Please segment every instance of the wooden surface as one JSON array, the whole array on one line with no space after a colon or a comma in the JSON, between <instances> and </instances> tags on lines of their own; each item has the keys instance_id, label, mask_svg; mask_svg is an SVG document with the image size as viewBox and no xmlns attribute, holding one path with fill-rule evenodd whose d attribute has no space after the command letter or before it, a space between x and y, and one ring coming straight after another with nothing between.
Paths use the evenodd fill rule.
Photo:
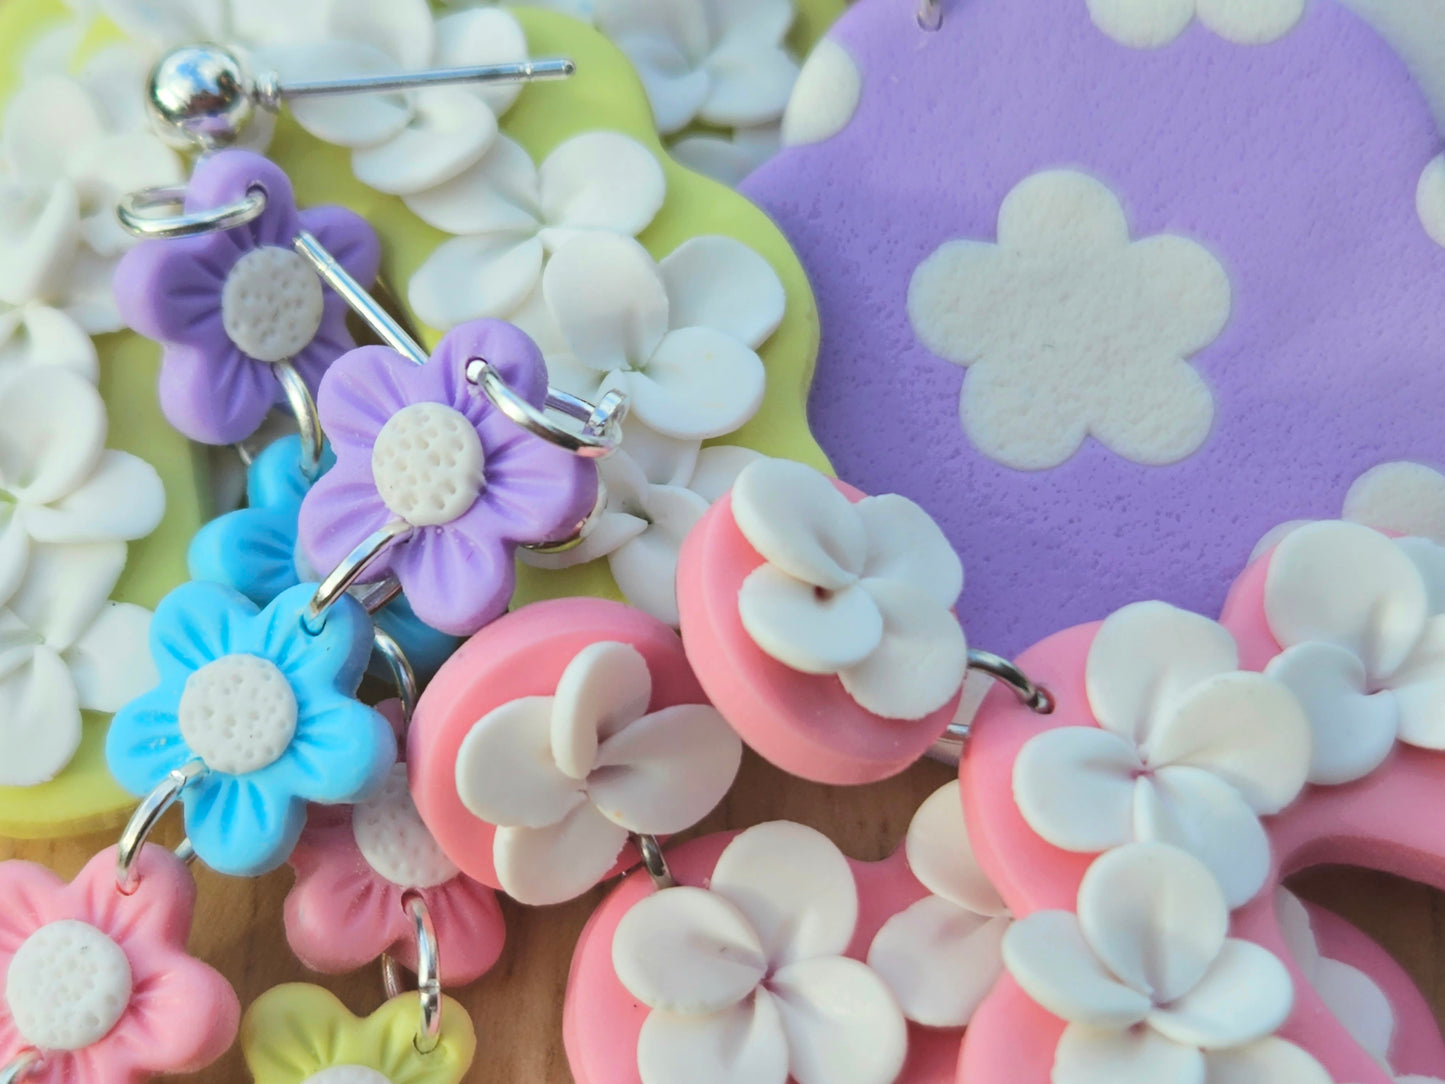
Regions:
<instances>
[{"instance_id":1,"label":"wooden surface","mask_svg":"<svg viewBox=\"0 0 1445 1084\"><path fill-rule=\"evenodd\" d=\"M479 1055L469 1079L474 1084L568 1084L570 1078L560 1040L561 1007L573 946L589 914L606 890L601 888L584 899L556 908L526 909L504 900L508 929L508 946L498 966L473 987L451 993L471 1009L479 1034ZM933 763L920 764L893 781L862 788L828 787L794 780L749 755L734 793L699 830L740 827L775 819L795 819L824 831L854 858L882 859L899 846L917 804L952 776L952 770ZM231 978L244 1005L269 988L283 982L310 981L334 990L355 1013L370 1012L383 1000L378 967L336 978L309 974L289 953L281 923L282 904L292 878L288 867L257 881L226 879L198 867L200 899L191 949ZM1445 972L1441 951L1445 914L1441 894L1417 885L1362 871L1322 870L1305 873L1293 886L1303 895L1333 909L1373 936L1403 963L1438 1011L1445 1002ZM95 852L114 843L114 833L55 843L11 843L0 839L0 858L20 857L41 862L69 877ZM235 1084L249 1080L237 1049L194 1081ZM180 835L174 814L160 837L173 844Z\"/></svg>"}]
</instances>

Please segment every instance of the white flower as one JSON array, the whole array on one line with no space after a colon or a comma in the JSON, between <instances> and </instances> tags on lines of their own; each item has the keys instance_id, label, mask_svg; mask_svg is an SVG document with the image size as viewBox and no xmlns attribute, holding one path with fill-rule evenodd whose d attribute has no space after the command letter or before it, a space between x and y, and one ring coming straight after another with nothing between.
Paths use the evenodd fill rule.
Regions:
<instances>
[{"instance_id":1,"label":"white flower","mask_svg":"<svg viewBox=\"0 0 1445 1084\"><path fill-rule=\"evenodd\" d=\"M960 784L955 779L925 801L911 822L905 845L909 865L915 876L933 893L888 920L878 932L869 951L868 964L888 982L908 1019L929 1028L964 1028L1003 970L1001 944L1011 920L1003 901L976 862L964 819Z\"/></svg>"},{"instance_id":2,"label":"white flower","mask_svg":"<svg viewBox=\"0 0 1445 1084\"><path fill-rule=\"evenodd\" d=\"M413 212L433 226L459 236L440 245L411 279L409 297L418 316L433 327L445 330L472 319L509 317L532 294L541 276L545 257L581 231L607 231L634 237L650 223L663 204L667 190L663 171L653 154L636 141L619 133L599 131L576 136L557 147L537 169L525 148L506 136L499 136L481 160L453 180L405 200Z\"/></svg>"},{"instance_id":3,"label":"white flower","mask_svg":"<svg viewBox=\"0 0 1445 1084\"><path fill-rule=\"evenodd\" d=\"M143 537L155 529L164 514L165 493L158 475L150 465L130 454L105 448L108 427L105 405L95 387L76 374L59 368L39 367L0 377L0 604L27 583L27 567L48 549L78 547L103 553L105 565L114 565L117 576L125 560L125 541Z\"/></svg>"},{"instance_id":4,"label":"white flower","mask_svg":"<svg viewBox=\"0 0 1445 1084\"><path fill-rule=\"evenodd\" d=\"M1136 48L1156 48L1172 42L1187 28L1196 16L1210 31L1236 44L1263 44L1278 39L1295 27L1303 16L1306 0L1087 0L1092 19L1101 30L1121 43Z\"/></svg>"},{"instance_id":5,"label":"white flower","mask_svg":"<svg viewBox=\"0 0 1445 1084\"><path fill-rule=\"evenodd\" d=\"M616 974L628 991L651 1010L639 1035L637 1061L642 1084L665 1084L698 1079L701 1066L711 1084L837 1084L891 1084L902 1070L907 1052L907 1025L885 982L866 965L845 955L858 921L858 892L850 866L838 848L814 829L776 821L743 831L722 851L707 888L677 887L646 896L621 918L611 951Z\"/></svg>"},{"instance_id":6,"label":"white flower","mask_svg":"<svg viewBox=\"0 0 1445 1084\"><path fill-rule=\"evenodd\" d=\"M938 356L968 368L959 405L965 433L984 454L1018 470L1053 468L1071 458L1090 434L1120 456L1149 465L1172 464L1199 449L1209 432L1215 408L1209 387L1185 359L1207 347L1222 331L1230 314L1231 286L1223 266L1206 248L1190 240L1167 233L1131 242L1128 221L1118 198L1097 179L1076 171L1052 170L1025 178L1008 194L999 211L996 244L965 239L944 244L917 268L911 284L907 308L917 336Z\"/></svg>"},{"instance_id":7,"label":"white flower","mask_svg":"<svg viewBox=\"0 0 1445 1084\"><path fill-rule=\"evenodd\" d=\"M1265 673L1289 686L1304 704L1314 735L1309 781L1330 784L1353 781L1370 773L1386 759L1396 739L1427 749L1445 749L1445 548L1422 538L1395 540L1359 524L1331 521L1304 525L1286 536L1273 553L1265 580L1264 611L1272 634L1285 650L1268 664Z\"/></svg>"},{"instance_id":8,"label":"white flower","mask_svg":"<svg viewBox=\"0 0 1445 1084\"><path fill-rule=\"evenodd\" d=\"M679 440L701 440L730 434L752 418L763 401L766 371L755 349L771 336L783 319L786 300L782 283L770 265L752 249L731 237L707 236L689 239L659 264L635 240L612 234L582 232L553 254L543 274L542 289L514 319L543 348L553 383L591 400L614 389L629 396L632 416L655 431Z\"/></svg>"},{"instance_id":9,"label":"white flower","mask_svg":"<svg viewBox=\"0 0 1445 1084\"><path fill-rule=\"evenodd\" d=\"M942 708L959 692L967 668L967 648L963 632L951 610L964 585L962 564L934 521L914 503L898 495L873 496L854 504L814 469L792 461L768 459L751 465L739 475L731 493L731 512L741 533L766 562L745 578L737 601L744 629L764 652L793 670L816 675L836 674L849 695L868 712L888 718L916 720Z\"/></svg>"},{"instance_id":10,"label":"white flower","mask_svg":"<svg viewBox=\"0 0 1445 1084\"><path fill-rule=\"evenodd\" d=\"M1093 853L1136 840L1173 843L1203 862L1218 880L1231 907L1241 906L1263 887L1270 865L1270 845L1258 817L1283 810L1302 791L1310 758L1310 727L1300 704L1286 686L1259 674L1240 671L1236 643L1228 631L1213 621L1158 601L1130 605L1107 618L1091 645L1086 666L1086 685L1091 710L1101 727L1067 726L1045 731L1027 742L1014 764L1014 798L1030 827L1049 843L1068 851Z\"/></svg>"},{"instance_id":11,"label":"white flower","mask_svg":"<svg viewBox=\"0 0 1445 1084\"><path fill-rule=\"evenodd\" d=\"M739 473L762 454L744 447L720 446L703 449L695 442L677 442L650 435L634 422L628 429L629 451L618 452L599 463L599 474L607 495L604 511L580 546L551 556L522 550L522 559L533 566L548 569L568 568L606 557L614 580L630 604L675 627L680 623L675 577L682 542L712 504L730 488Z\"/></svg>"},{"instance_id":12,"label":"white flower","mask_svg":"<svg viewBox=\"0 0 1445 1084\"><path fill-rule=\"evenodd\" d=\"M645 659L629 645L601 641L585 648L570 661L553 696L511 700L482 718L464 738L456 764L456 783L462 803L476 816L498 827L492 852L500 885L514 898L531 905L562 902L589 890L614 867L630 834L669 835L693 826L723 798L738 771L742 742L717 711L707 704L683 704L648 713L653 684Z\"/></svg>"},{"instance_id":13,"label":"white flower","mask_svg":"<svg viewBox=\"0 0 1445 1084\"><path fill-rule=\"evenodd\" d=\"M782 145L781 122L740 128L725 136L702 134L685 135L668 145L672 156L686 167L730 186L736 186L759 167L778 153Z\"/></svg>"},{"instance_id":14,"label":"white flower","mask_svg":"<svg viewBox=\"0 0 1445 1084\"><path fill-rule=\"evenodd\" d=\"M1284 1023L1294 1003L1290 972L1275 956L1254 943L1226 937L1230 914L1209 869L1187 854L1166 844L1138 843L1116 849L1095 860L1080 884L1076 912L1040 911L1015 922L1004 937L1003 954L1008 970L1028 996L1068 1024L1056 1048L1053 1079L1071 1084L1157 1084L1161 1081L1258 1079L1306 1084L1330 1084L1331 1077L1299 1048L1270 1037ZM1267 1072L1288 1066L1294 1074Z\"/></svg>"},{"instance_id":15,"label":"white flower","mask_svg":"<svg viewBox=\"0 0 1445 1084\"><path fill-rule=\"evenodd\" d=\"M1422 537L1438 543L1445 543L1445 475L1430 467L1414 462L1396 461L1381 464L1365 472L1350 486L1344 501L1341 518L1377 529L1401 535Z\"/></svg>"},{"instance_id":16,"label":"white flower","mask_svg":"<svg viewBox=\"0 0 1445 1084\"><path fill-rule=\"evenodd\" d=\"M353 148L352 165L356 178L378 191L409 196L448 182L478 162L498 137L497 119L520 95L520 83L476 87L439 87L397 95L351 95L293 101L289 106L298 123L321 140ZM313 39L271 44L256 50L257 63L275 68L282 78L311 79L523 61L527 56L526 39L514 16L498 8L466 9L434 19L425 0L322 0Z\"/></svg>"},{"instance_id":17,"label":"white flower","mask_svg":"<svg viewBox=\"0 0 1445 1084\"><path fill-rule=\"evenodd\" d=\"M783 43L794 16L791 0L595 0L595 24L629 57L645 84L659 131L669 135L697 119L720 127L746 127L774 121L781 118L799 70Z\"/></svg>"},{"instance_id":18,"label":"white flower","mask_svg":"<svg viewBox=\"0 0 1445 1084\"><path fill-rule=\"evenodd\" d=\"M1386 995L1368 975L1351 965L1322 955L1313 929L1310 913L1302 902L1286 889L1279 889L1275 897L1280 929L1295 965L1330 1011L1354 1040L1382 1066L1386 1065L1395 1030L1394 1012Z\"/></svg>"}]
</instances>

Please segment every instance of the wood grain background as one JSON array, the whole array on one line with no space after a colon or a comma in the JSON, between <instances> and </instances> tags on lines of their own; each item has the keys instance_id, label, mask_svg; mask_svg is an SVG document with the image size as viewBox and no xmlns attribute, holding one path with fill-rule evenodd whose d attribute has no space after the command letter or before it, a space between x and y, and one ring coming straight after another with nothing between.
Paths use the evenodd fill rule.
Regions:
<instances>
[{"instance_id":1,"label":"wood grain background","mask_svg":"<svg viewBox=\"0 0 1445 1084\"><path fill-rule=\"evenodd\" d=\"M570 1084L560 1036L562 1002L574 944L589 915L605 893L605 887L567 906L532 910L504 901L509 943L497 967L472 987L450 992L471 1010L479 1035L478 1059L468 1079L476 1084ZM914 810L935 789L952 778L952 770L934 763L919 764L894 780L858 789L803 783L748 755L734 792L697 832L746 826L774 819L797 820L822 830L854 858L880 860L900 845ZM229 880L197 866L200 895L191 950L229 976L245 1006L270 987L284 982L309 981L332 989L356 1013L370 1012L383 1000L379 967L337 977L317 976L303 968L288 951L282 924L282 903L293 878L288 866L261 880ZM1403 964L1438 1011L1445 1005L1444 896L1422 886L1360 870L1309 871L1293 885L1301 894L1336 911L1373 936ZM115 843L115 832L54 843L13 843L0 839L0 859L16 857L42 862L69 878L97 851ZM250 1079L235 1048L222 1061L193 1079L211 1084L239 1084ZM173 845L180 838L178 815L173 813L158 838Z\"/></svg>"}]
</instances>

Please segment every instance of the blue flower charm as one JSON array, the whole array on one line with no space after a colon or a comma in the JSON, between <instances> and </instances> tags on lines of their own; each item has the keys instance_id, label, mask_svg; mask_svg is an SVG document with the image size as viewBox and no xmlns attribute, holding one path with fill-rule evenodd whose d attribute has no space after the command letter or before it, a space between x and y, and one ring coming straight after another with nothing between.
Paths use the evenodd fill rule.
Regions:
<instances>
[{"instance_id":1,"label":"blue flower charm","mask_svg":"<svg viewBox=\"0 0 1445 1084\"><path fill-rule=\"evenodd\" d=\"M255 458L247 474L248 507L223 515L202 528L194 538L188 556L192 578L226 584L262 606L303 580L315 581L328 570L307 569L297 543L299 510L311 483L301 471L301 443L296 435L273 442ZM399 596L374 616L375 624L398 642L422 681L428 680L459 645L461 640L433 629L418 619L404 598ZM373 659L372 674L384 680L391 676L384 661ZM336 462L328 447L322 461L323 472Z\"/></svg>"},{"instance_id":2,"label":"blue flower charm","mask_svg":"<svg viewBox=\"0 0 1445 1084\"><path fill-rule=\"evenodd\" d=\"M302 617L315 589L309 583L286 590L262 611L232 588L194 581L177 588L160 602L150 628L151 651L161 677L159 686L125 706L113 719L105 747L109 768L120 784L136 795L150 794L171 771L198 760L208 768L182 792L187 831L198 856L217 871L236 876L259 876L285 862L305 825L307 803L355 803L384 782L396 758L396 738L385 717L354 699L372 644L372 625L361 604L346 595L328 612L324 628L313 636L302 627Z\"/></svg>"}]
</instances>

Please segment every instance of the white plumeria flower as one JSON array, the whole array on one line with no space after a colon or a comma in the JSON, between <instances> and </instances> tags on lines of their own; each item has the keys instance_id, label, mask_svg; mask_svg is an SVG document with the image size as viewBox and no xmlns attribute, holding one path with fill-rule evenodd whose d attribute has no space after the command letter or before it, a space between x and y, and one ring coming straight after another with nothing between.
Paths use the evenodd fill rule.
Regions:
<instances>
[{"instance_id":1,"label":"white plumeria flower","mask_svg":"<svg viewBox=\"0 0 1445 1084\"><path fill-rule=\"evenodd\" d=\"M1137 843L1108 852L1093 863L1080 885L1076 912L1040 911L1014 922L1003 940L1003 955L1010 974L1037 1004L1068 1023L1056 1050L1052 1079L1078 1084L1158 1084L1162 1081L1289 1080L1293 1084L1330 1084L1331 1077L1304 1051L1271 1036L1287 1019L1293 1004L1293 984L1286 966L1262 946L1226 937L1230 911L1209 869L1185 852L1161 843Z\"/></svg>"},{"instance_id":2,"label":"white plumeria flower","mask_svg":"<svg viewBox=\"0 0 1445 1084\"><path fill-rule=\"evenodd\" d=\"M1196 18L1212 32L1236 44L1262 44L1279 39L1296 26L1304 14L1306 0L1116 0L1087 0L1092 19L1099 28L1119 42L1137 48L1156 48L1174 41Z\"/></svg>"},{"instance_id":3,"label":"white plumeria flower","mask_svg":"<svg viewBox=\"0 0 1445 1084\"><path fill-rule=\"evenodd\" d=\"M559 248L543 272L542 288L514 319L542 347L554 385L592 400L614 389L629 396L632 416L653 430L678 440L704 440L732 433L753 417L763 401L767 374L756 350L782 322L787 298L777 273L758 253L735 239L719 236L693 237L659 263L631 238L605 233L580 233Z\"/></svg>"},{"instance_id":4,"label":"white plumeria flower","mask_svg":"<svg viewBox=\"0 0 1445 1084\"><path fill-rule=\"evenodd\" d=\"M624 915L614 934L611 956L621 983L650 1010L639 1036L637 1062L643 1084L705 1079L711 1084L889 1084L902 1071L907 1051L907 1025L886 983L866 965L845 955L858 923L858 890L847 859L824 835L802 825L777 821L743 831L722 852L707 888L677 887L649 895Z\"/></svg>"},{"instance_id":5,"label":"white plumeria flower","mask_svg":"<svg viewBox=\"0 0 1445 1084\"><path fill-rule=\"evenodd\" d=\"M961 391L960 414L966 435L983 454L1019 470L1045 470L1064 464L1091 436L1119 455L1144 465L1166 465L1188 457L1206 441L1214 416L1213 394L1188 359L1210 345L1225 327L1231 310L1231 283L1221 262L1198 242L1170 233L1132 240L1126 211L1115 193L1096 178L1074 170L1047 170L1023 179L1005 198L998 212L997 243L969 239L946 242L918 266L911 281L907 305L914 331L933 354L969 369Z\"/></svg>"},{"instance_id":6,"label":"white plumeria flower","mask_svg":"<svg viewBox=\"0 0 1445 1084\"><path fill-rule=\"evenodd\" d=\"M736 186L755 170L776 155L782 149L782 122L735 129L729 136L699 134L683 136L670 144L669 149L676 160L691 169L731 186Z\"/></svg>"},{"instance_id":7,"label":"white plumeria flower","mask_svg":"<svg viewBox=\"0 0 1445 1084\"><path fill-rule=\"evenodd\" d=\"M630 58L646 87L658 129L666 135L680 130L696 119L720 127L747 127L780 119L800 70L783 43L795 14L790 0L595 0L595 24Z\"/></svg>"},{"instance_id":8,"label":"white plumeria flower","mask_svg":"<svg viewBox=\"0 0 1445 1084\"><path fill-rule=\"evenodd\" d=\"M976 861L965 824L960 783L956 780L943 787L922 804L909 826L905 847L909 865L915 876L933 893L888 920L878 932L869 951L868 964L888 982L908 1019L929 1028L958 1028L966 1026L1003 971L1001 943L1012 920L1003 901Z\"/></svg>"},{"instance_id":9,"label":"white plumeria flower","mask_svg":"<svg viewBox=\"0 0 1445 1084\"><path fill-rule=\"evenodd\" d=\"M616 863L630 835L669 835L693 826L721 800L733 782L741 761L741 741L716 710L707 704L680 705L648 713L653 679L641 654L626 644L602 642L588 645L567 665L554 694L510 701L483 717L464 738L456 764L456 785L462 802L473 814L497 827L493 853L499 884L524 904L549 904L574 898L597 884Z\"/></svg>"},{"instance_id":10,"label":"white plumeria flower","mask_svg":"<svg viewBox=\"0 0 1445 1084\"><path fill-rule=\"evenodd\" d=\"M480 161L449 182L405 200L413 212L430 224L457 237L440 245L413 276L408 293L416 314L433 328L448 329L468 320L511 316L536 289L546 256L579 232L604 231L633 237L651 223L667 196L665 174L654 155L634 139L616 132L596 131L576 136L557 147L538 168L525 148L507 136L499 136Z\"/></svg>"},{"instance_id":11,"label":"white plumeria flower","mask_svg":"<svg viewBox=\"0 0 1445 1084\"><path fill-rule=\"evenodd\" d=\"M498 136L497 117L509 108L521 92L520 83L472 87L439 87L397 95L349 95L292 102L289 109L304 128L324 141L353 148L352 165L356 178L376 190L397 195L414 195L450 181L479 162ZM435 19L425 0L321 0L316 37L298 42L270 44L256 50L257 63L273 68L283 77L311 79L514 62L527 59L526 38L516 18L500 8L468 8Z\"/></svg>"},{"instance_id":12,"label":"white plumeria flower","mask_svg":"<svg viewBox=\"0 0 1445 1084\"><path fill-rule=\"evenodd\" d=\"M738 599L743 628L764 653L796 671L816 675L836 674L846 691L863 708L879 717L918 720L945 706L962 686L968 664L964 632L951 611L963 588L963 565L938 526L918 505L898 495L868 497L854 505L817 471L793 461L769 459L748 466L738 477L731 494L731 512L741 533L766 562L745 578Z\"/></svg>"},{"instance_id":13,"label":"white plumeria flower","mask_svg":"<svg viewBox=\"0 0 1445 1084\"><path fill-rule=\"evenodd\" d=\"M1265 581L1264 608L1270 631L1285 650L1264 671L1293 689L1305 706L1314 735L1309 781L1334 785L1362 778L1384 762L1397 739L1426 749L1445 749L1445 548L1421 538L1393 540L1369 527L1336 520L1305 525L1288 534L1274 551Z\"/></svg>"},{"instance_id":14,"label":"white plumeria flower","mask_svg":"<svg viewBox=\"0 0 1445 1084\"><path fill-rule=\"evenodd\" d=\"M136 456L105 448L108 426L104 403L95 387L78 375L59 368L43 367L0 376L0 605L27 581L27 568L45 549L77 546L102 553L106 565L114 564L117 575L125 560L125 542L146 536L160 523L165 509L165 492L155 469Z\"/></svg>"},{"instance_id":15,"label":"white plumeria flower","mask_svg":"<svg viewBox=\"0 0 1445 1084\"><path fill-rule=\"evenodd\" d=\"M629 451L619 452L599 462L599 474L606 493L606 506L591 531L577 547L554 555L521 550L522 560L538 568L555 569L571 567L606 557L614 580L630 604L675 627L680 623L675 579L682 542L712 504L731 488L740 471L763 456L750 448L724 445L702 449L697 442L675 442L649 434L635 423L628 426Z\"/></svg>"},{"instance_id":16,"label":"white plumeria flower","mask_svg":"<svg viewBox=\"0 0 1445 1084\"><path fill-rule=\"evenodd\" d=\"M1090 707L1100 726L1061 727L1040 733L1025 745L1014 766L1013 794L1024 819L1045 841L1068 851L1094 853L1136 840L1172 843L1191 853L1212 871L1232 908L1242 905L1263 887L1270 866L1270 846L1258 817L1279 812L1297 797L1304 785L1310 759L1311 731L1301 704L1285 685L1260 674L1240 671L1237 645L1229 632L1215 622L1159 601L1131 605L1110 616L1100 628L1087 655L1086 684Z\"/></svg>"},{"instance_id":17,"label":"white plumeria flower","mask_svg":"<svg viewBox=\"0 0 1445 1084\"><path fill-rule=\"evenodd\" d=\"M1387 996L1369 976L1351 965L1322 955L1313 930L1310 914L1298 897L1280 888L1275 898L1281 932L1297 968L1335 1017L1359 1046L1385 1067L1395 1031L1394 1012Z\"/></svg>"}]
</instances>

